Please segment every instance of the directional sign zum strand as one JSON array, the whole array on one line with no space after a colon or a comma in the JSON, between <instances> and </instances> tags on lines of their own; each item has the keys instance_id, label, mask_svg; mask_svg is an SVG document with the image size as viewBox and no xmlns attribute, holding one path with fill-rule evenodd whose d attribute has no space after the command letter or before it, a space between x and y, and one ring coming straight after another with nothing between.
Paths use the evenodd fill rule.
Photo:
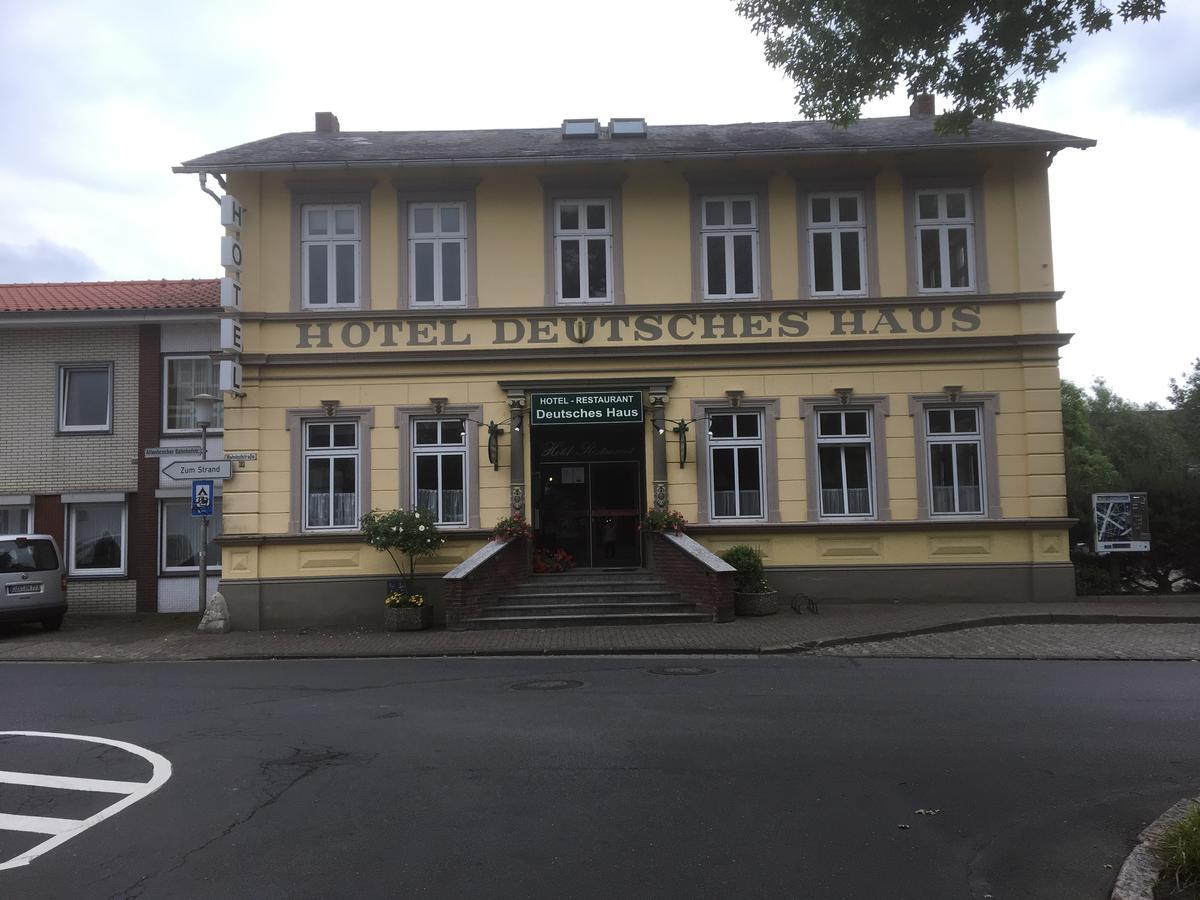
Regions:
<instances>
[{"instance_id":1,"label":"directional sign zum strand","mask_svg":"<svg viewBox=\"0 0 1200 900\"><path fill-rule=\"evenodd\" d=\"M233 477L233 465L231 460L186 461L176 460L164 467L163 474L174 480L181 481L191 481L197 479L225 480Z\"/></svg>"}]
</instances>

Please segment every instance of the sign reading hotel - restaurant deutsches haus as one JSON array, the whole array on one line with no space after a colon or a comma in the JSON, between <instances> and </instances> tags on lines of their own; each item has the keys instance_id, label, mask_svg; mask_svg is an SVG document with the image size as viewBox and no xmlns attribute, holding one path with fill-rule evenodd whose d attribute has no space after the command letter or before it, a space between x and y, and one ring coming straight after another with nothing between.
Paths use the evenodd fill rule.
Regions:
<instances>
[{"instance_id":1,"label":"sign reading hotel - restaurant deutsches haus","mask_svg":"<svg viewBox=\"0 0 1200 900\"><path fill-rule=\"evenodd\" d=\"M532 424L591 424L640 423L644 417L641 391L603 392L576 392L532 393L530 405Z\"/></svg>"}]
</instances>

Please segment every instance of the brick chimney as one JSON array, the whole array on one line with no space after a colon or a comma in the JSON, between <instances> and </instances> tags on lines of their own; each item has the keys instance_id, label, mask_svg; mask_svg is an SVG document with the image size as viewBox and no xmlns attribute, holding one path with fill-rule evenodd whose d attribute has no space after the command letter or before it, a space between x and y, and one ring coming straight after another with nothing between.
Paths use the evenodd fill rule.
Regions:
<instances>
[{"instance_id":1,"label":"brick chimney","mask_svg":"<svg viewBox=\"0 0 1200 900\"><path fill-rule=\"evenodd\" d=\"M336 116L331 112L315 112L315 131L318 133L327 134L338 133L340 130L339 122Z\"/></svg>"},{"instance_id":2,"label":"brick chimney","mask_svg":"<svg viewBox=\"0 0 1200 900\"><path fill-rule=\"evenodd\" d=\"M931 116L935 115L935 98L933 94L926 93L917 95L913 100L910 106L910 116Z\"/></svg>"}]
</instances>

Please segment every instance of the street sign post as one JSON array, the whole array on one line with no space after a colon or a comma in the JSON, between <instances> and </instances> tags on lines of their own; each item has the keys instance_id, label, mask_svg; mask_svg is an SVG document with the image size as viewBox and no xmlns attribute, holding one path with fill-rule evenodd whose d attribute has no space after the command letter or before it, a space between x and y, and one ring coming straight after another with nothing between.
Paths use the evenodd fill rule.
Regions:
<instances>
[{"instance_id":1,"label":"street sign post","mask_svg":"<svg viewBox=\"0 0 1200 900\"><path fill-rule=\"evenodd\" d=\"M144 449L144 458L156 458L176 456L200 456L202 448L197 445L195 446L178 446L156 447L148 447Z\"/></svg>"},{"instance_id":2,"label":"street sign post","mask_svg":"<svg viewBox=\"0 0 1200 900\"><path fill-rule=\"evenodd\" d=\"M193 480L191 486L192 501L191 506L191 515L195 517L211 517L214 513L214 480Z\"/></svg>"},{"instance_id":3,"label":"street sign post","mask_svg":"<svg viewBox=\"0 0 1200 900\"><path fill-rule=\"evenodd\" d=\"M197 479L227 480L233 477L233 464L231 460L205 460L191 461L177 460L172 462L163 468L163 474L176 481L191 481Z\"/></svg>"}]
</instances>

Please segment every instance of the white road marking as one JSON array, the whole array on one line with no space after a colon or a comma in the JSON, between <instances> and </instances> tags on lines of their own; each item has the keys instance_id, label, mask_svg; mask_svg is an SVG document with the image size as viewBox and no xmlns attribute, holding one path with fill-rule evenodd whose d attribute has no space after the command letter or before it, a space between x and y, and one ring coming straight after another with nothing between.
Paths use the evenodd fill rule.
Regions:
<instances>
[{"instance_id":1,"label":"white road marking","mask_svg":"<svg viewBox=\"0 0 1200 900\"><path fill-rule=\"evenodd\" d=\"M171 763L163 756L133 744L112 739L82 735L28 731L2 731L0 736L16 736L77 741L114 747L147 760L152 765L152 776L148 782L130 782L13 772L0 772L0 783L22 784L69 790L78 790L127 795L87 818L79 820L25 816L0 813L0 829L49 834L50 838L27 851L0 864L0 871L27 865L35 859L148 796L168 781L173 773Z\"/></svg>"}]
</instances>

